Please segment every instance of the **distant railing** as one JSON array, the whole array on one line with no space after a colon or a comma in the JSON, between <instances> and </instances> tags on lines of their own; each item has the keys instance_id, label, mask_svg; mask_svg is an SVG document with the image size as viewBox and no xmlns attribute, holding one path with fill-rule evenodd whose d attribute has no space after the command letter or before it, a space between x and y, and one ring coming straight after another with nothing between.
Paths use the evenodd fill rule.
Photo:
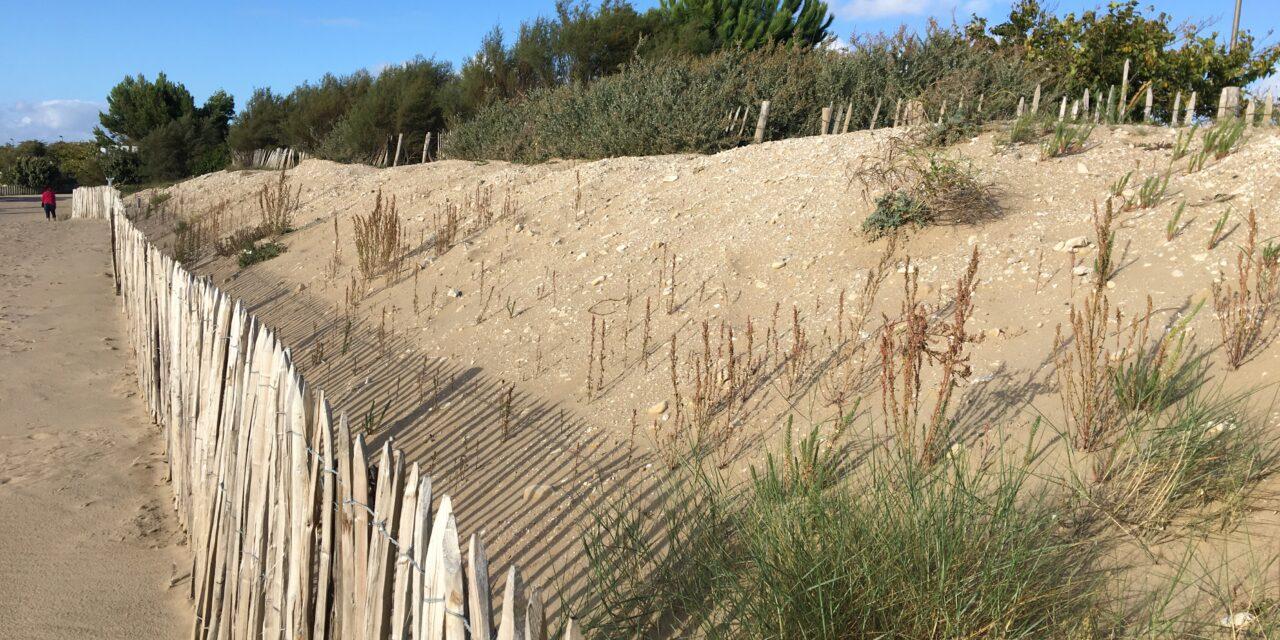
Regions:
<instances>
[{"instance_id":1,"label":"distant railing","mask_svg":"<svg viewBox=\"0 0 1280 640\"><path fill-rule=\"evenodd\" d=\"M0 185L0 196L32 195L36 195L40 192L36 189L11 185Z\"/></svg>"}]
</instances>

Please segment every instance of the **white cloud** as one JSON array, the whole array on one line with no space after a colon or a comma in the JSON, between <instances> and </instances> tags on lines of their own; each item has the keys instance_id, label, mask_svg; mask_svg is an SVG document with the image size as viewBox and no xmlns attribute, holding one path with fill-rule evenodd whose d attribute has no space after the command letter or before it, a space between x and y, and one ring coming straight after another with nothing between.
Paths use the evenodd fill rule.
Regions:
<instances>
[{"instance_id":1,"label":"white cloud","mask_svg":"<svg viewBox=\"0 0 1280 640\"><path fill-rule=\"evenodd\" d=\"M929 11L934 7L934 3L929 0L852 0L839 4L836 8L836 14L842 18L857 19L872 19L911 15L921 15Z\"/></svg>"},{"instance_id":2,"label":"white cloud","mask_svg":"<svg viewBox=\"0 0 1280 640\"><path fill-rule=\"evenodd\" d=\"M105 105L95 102L66 99L55 99L38 102L18 102L0 105L0 144L31 139L55 141L61 138L68 140L91 139L94 126L98 124L98 113Z\"/></svg>"}]
</instances>

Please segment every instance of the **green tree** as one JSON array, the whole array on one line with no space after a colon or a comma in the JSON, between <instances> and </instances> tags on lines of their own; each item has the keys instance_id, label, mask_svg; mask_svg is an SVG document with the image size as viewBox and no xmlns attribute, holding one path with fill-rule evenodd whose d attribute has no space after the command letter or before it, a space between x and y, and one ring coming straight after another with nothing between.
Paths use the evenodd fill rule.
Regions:
<instances>
[{"instance_id":1,"label":"green tree","mask_svg":"<svg viewBox=\"0 0 1280 640\"><path fill-rule=\"evenodd\" d=\"M730 46L754 49L770 44L792 44L810 48L828 39L833 16L823 0L662 0L661 9L669 20L669 38L674 38L678 47L692 53L706 53Z\"/></svg>"},{"instance_id":2,"label":"green tree","mask_svg":"<svg viewBox=\"0 0 1280 640\"><path fill-rule=\"evenodd\" d=\"M567 0L558 0L556 6L557 18L555 40L555 54L563 71L562 76L566 81L581 82L591 81L616 72L633 57L642 40L657 29L660 17L659 13L639 14L629 3L622 0L603 0L594 12L586 2L574 5Z\"/></svg>"},{"instance_id":3,"label":"green tree","mask_svg":"<svg viewBox=\"0 0 1280 640\"><path fill-rule=\"evenodd\" d=\"M1280 57L1280 44L1256 51L1253 36L1246 30L1240 33L1235 48L1228 54L1224 40L1215 32L1206 32L1204 26L1187 23L1175 25L1168 14L1141 9L1137 0L1111 2L1104 11L1087 11L1056 16L1042 9L1038 0L1021 0L1011 11L1007 20L989 30L1000 47L1024 54L1029 60L1045 64L1062 82L1065 90L1076 95L1087 88L1097 91L1121 83L1125 59L1130 60L1131 97L1148 82L1158 95L1166 96L1178 91L1199 93L1201 114L1209 114L1223 86L1244 86L1271 73ZM1168 100L1157 103L1157 115L1167 115Z\"/></svg>"},{"instance_id":4,"label":"green tree","mask_svg":"<svg viewBox=\"0 0 1280 640\"><path fill-rule=\"evenodd\" d=\"M235 107L234 98L224 90L218 90L209 97L198 111L196 115L207 120L209 124L224 140L227 136L230 123L235 114Z\"/></svg>"},{"instance_id":5,"label":"green tree","mask_svg":"<svg viewBox=\"0 0 1280 640\"><path fill-rule=\"evenodd\" d=\"M58 186L61 178L56 164L53 159L46 156L23 155L18 157L11 167L7 171L3 181L22 187L38 189L48 186Z\"/></svg>"},{"instance_id":6,"label":"green tree","mask_svg":"<svg viewBox=\"0 0 1280 640\"><path fill-rule=\"evenodd\" d=\"M285 100L268 88L255 89L244 109L235 119L228 134L228 142L233 149L243 152L282 146L286 144L283 128L286 113Z\"/></svg>"},{"instance_id":7,"label":"green tree","mask_svg":"<svg viewBox=\"0 0 1280 640\"><path fill-rule=\"evenodd\" d=\"M141 177L140 159L137 153L126 149L115 147L109 147L102 155L100 162L104 176L110 179L116 184L135 184L139 182Z\"/></svg>"},{"instance_id":8,"label":"green tree","mask_svg":"<svg viewBox=\"0 0 1280 640\"><path fill-rule=\"evenodd\" d=\"M326 137L319 150L324 157L343 161L371 160L384 150L394 149L394 137L403 132L410 149L416 141L420 153L422 140L427 132L441 130L453 99L451 91L454 76L450 64L424 58L418 58L407 63L385 69L364 94L354 101L342 119Z\"/></svg>"},{"instance_id":9,"label":"green tree","mask_svg":"<svg viewBox=\"0 0 1280 640\"><path fill-rule=\"evenodd\" d=\"M354 102L360 99L369 89L373 81L369 73L363 70L344 77L328 74L315 84L305 83L295 88L285 100L283 121L282 142L291 147L315 153L326 136L332 131Z\"/></svg>"},{"instance_id":10,"label":"green tree","mask_svg":"<svg viewBox=\"0 0 1280 640\"><path fill-rule=\"evenodd\" d=\"M105 183L105 176L100 162L101 158L98 145L93 142L60 142L49 144L49 156L55 160L63 180L64 187L101 185Z\"/></svg>"},{"instance_id":11,"label":"green tree","mask_svg":"<svg viewBox=\"0 0 1280 640\"><path fill-rule=\"evenodd\" d=\"M164 73L160 73L153 82L146 79L143 75L127 76L111 90L107 97L107 111L99 115L100 127L95 128L95 134L102 144L120 143L125 144L136 144L157 128L196 111L192 96L182 84L171 82Z\"/></svg>"}]
</instances>

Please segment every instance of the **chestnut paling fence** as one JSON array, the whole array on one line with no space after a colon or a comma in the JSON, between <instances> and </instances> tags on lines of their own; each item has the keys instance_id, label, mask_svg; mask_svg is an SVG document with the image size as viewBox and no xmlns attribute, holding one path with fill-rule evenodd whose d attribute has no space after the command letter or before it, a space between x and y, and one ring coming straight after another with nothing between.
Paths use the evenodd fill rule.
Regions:
<instances>
[{"instance_id":1,"label":"chestnut paling fence","mask_svg":"<svg viewBox=\"0 0 1280 640\"><path fill-rule=\"evenodd\" d=\"M346 416L332 416L322 391L311 388L296 370L289 349L238 301L161 252L127 218L119 196L109 200L93 189L75 190L72 204L107 201L117 282L143 396L164 437L176 515L191 544L190 596L196 609L192 638L382 639L548 638L541 593L523 586L517 566L506 574L500 618L493 615L487 553L475 534L461 547L449 496L434 497L431 479L390 445L368 453L361 435L353 437ZM582 638L575 621L565 622L564 638Z\"/></svg>"},{"instance_id":2,"label":"chestnut paling fence","mask_svg":"<svg viewBox=\"0 0 1280 640\"><path fill-rule=\"evenodd\" d=\"M94 187L78 187L73 190L72 197L71 219L110 219L112 210L125 211L120 194L113 186L96 186Z\"/></svg>"}]
</instances>

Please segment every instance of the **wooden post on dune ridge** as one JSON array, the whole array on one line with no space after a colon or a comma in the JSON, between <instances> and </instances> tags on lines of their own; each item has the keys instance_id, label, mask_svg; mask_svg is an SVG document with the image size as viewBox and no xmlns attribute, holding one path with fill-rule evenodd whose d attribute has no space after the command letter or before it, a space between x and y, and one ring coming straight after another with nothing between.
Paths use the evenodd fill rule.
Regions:
<instances>
[{"instance_id":1,"label":"wooden post on dune ridge","mask_svg":"<svg viewBox=\"0 0 1280 640\"><path fill-rule=\"evenodd\" d=\"M1128 116L1127 110L1128 87L1130 68L1130 59L1126 58L1124 62L1120 92L1118 105L1119 113L1116 118L1117 122L1122 123L1126 121Z\"/></svg>"},{"instance_id":2,"label":"wooden post on dune ridge","mask_svg":"<svg viewBox=\"0 0 1280 640\"><path fill-rule=\"evenodd\" d=\"M761 102L760 109L753 138L753 142L758 144L764 142L770 106L770 100L765 100Z\"/></svg>"}]
</instances>

